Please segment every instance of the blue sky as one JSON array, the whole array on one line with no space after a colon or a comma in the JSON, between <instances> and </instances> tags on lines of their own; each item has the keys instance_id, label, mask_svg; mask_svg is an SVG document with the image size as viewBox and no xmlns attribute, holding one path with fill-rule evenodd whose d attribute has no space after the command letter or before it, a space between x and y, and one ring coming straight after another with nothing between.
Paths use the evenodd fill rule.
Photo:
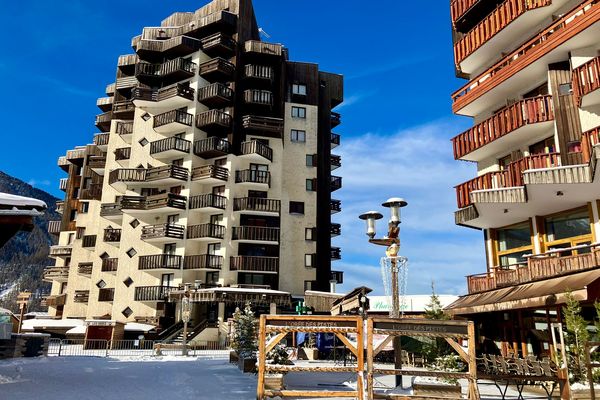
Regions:
<instances>
[{"instance_id":1,"label":"blue sky","mask_svg":"<svg viewBox=\"0 0 600 400\"><path fill-rule=\"evenodd\" d=\"M290 60L318 62L323 70L345 75L345 103L339 107L344 123L334 130L342 135L342 144L335 152L342 155L342 168L337 170L344 180L344 187L333 196L342 200L343 212L333 218L343 224L342 236L333 243L342 247L342 260L333 263L333 268L345 271L345 290L364 283L381 293L382 289L378 259L384 249L367 244L363 226L357 215L372 208L381 210L380 203L392 195L407 198L409 206L403 210L402 253L410 258L408 293L429 293L431 281L435 280L438 293L463 294L466 288L464 276L485 270L482 232L454 226L452 213L456 206L453 186L475 175L475 166L453 160L450 138L470 126L469 119L452 116L450 94L463 83L454 76L448 1L435 0L424 14L422 2L380 1L381 8L370 8L368 2L355 0L301 1L254 0L254 5L260 26L271 36L270 41L282 43L290 49ZM0 170L29 182L60 197L57 180L64 175L56 165L56 158L73 146L90 142L95 132L96 98L102 97L105 86L114 81L117 57L131 52L130 41L145 26L155 26L173 11L194 11L208 1L83 1L53 2L34 0L27 3L3 2L6 32L11 32L11 38L4 41L0 69L3 79L3 94L0 98L3 144L0 148Z\"/></svg>"}]
</instances>

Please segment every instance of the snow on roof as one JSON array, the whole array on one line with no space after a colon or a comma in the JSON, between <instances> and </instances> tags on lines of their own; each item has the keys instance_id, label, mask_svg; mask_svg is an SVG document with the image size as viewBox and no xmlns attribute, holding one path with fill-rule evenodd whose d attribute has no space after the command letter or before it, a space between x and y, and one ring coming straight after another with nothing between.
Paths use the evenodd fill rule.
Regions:
<instances>
[{"instance_id":1,"label":"snow on roof","mask_svg":"<svg viewBox=\"0 0 600 400\"><path fill-rule=\"evenodd\" d=\"M9 310L4 308L0 307L0 315L13 315L12 311Z\"/></svg>"},{"instance_id":2,"label":"snow on roof","mask_svg":"<svg viewBox=\"0 0 600 400\"><path fill-rule=\"evenodd\" d=\"M23 315L27 317L41 318L45 317L49 317L49 316L48 312L29 312Z\"/></svg>"},{"instance_id":3,"label":"snow on roof","mask_svg":"<svg viewBox=\"0 0 600 400\"><path fill-rule=\"evenodd\" d=\"M248 288L221 287L216 288L199 289L197 292L204 292L208 293L219 292L243 293L266 294L284 295L288 295L291 293L287 292L268 289Z\"/></svg>"},{"instance_id":4,"label":"snow on roof","mask_svg":"<svg viewBox=\"0 0 600 400\"><path fill-rule=\"evenodd\" d=\"M431 300L431 294L426 295L408 295L404 296L404 302L405 306L402 311L407 312L425 312L425 309ZM368 296L370 305L369 312L387 312L391 310L391 307L388 296ZM443 308L455 301L459 297L454 295L437 295L442 307Z\"/></svg>"},{"instance_id":5,"label":"snow on roof","mask_svg":"<svg viewBox=\"0 0 600 400\"><path fill-rule=\"evenodd\" d=\"M23 323L22 330L35 330L35 328L72 328L77 326L81 326L85 323L83 320L75 319L39 319L32 319L24 320Z\"/></svg>"},{"instance_id":6,"label":"snow on roof","mask_svg":"<svg viewBox=\"0 0 600 400\"><path fill-rule=\"evenodd\" d=\"M43 211L48 208L45 202L37 199L0 192L0 214L17 215L42 215Z\"/></svg>"},{"instance_id":7,"label":"snow on roof","mask_svg":"<svg viewBox=\"0 0 600 400\"><path fill-rule=\"evenodd\" d=\"M127 331L138 331L147 332L151 330L157 328L153 325L140 323L132 322L130 322L125 325L124 330Z\"/></svg>"},{"instance_id":8,"label":"snow on roof","mask_svg":"<svg viewBox=\"0 0 600 400\"><path fill-rule=\"evenodd\" d=\"M86 333L86 326L82 325L71 328L72 329L67 330L65 334L68 335L82 335Z\"/></svg>"}]
</instances>

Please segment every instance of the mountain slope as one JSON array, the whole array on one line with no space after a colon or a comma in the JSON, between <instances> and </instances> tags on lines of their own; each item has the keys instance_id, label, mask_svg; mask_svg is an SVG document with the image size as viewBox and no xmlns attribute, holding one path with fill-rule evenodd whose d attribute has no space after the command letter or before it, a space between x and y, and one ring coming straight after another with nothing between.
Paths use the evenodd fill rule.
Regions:
<instances>
[{"instance_id":1,"label":"mountain slope","mask_svg":"<svg viewBox=\"0 0 600 400\"><path fill-rule=\"evenodd\" d=\"M47 226L49 220L57 220L62 217L55 212L55 203L58 199L48 193L0 171L0 192L35 198L46 202L48 209L43 216L34 218L34 229L30 232L20 232L7 242L0 250L0 306L16 311L16 306L14 302L18 290L28 290L39 295L44 292L48 292L50 287L48 283L42 282L42 271L48 265L53 264L53 260L48 258L48 247L55 242L55 238L48 233ZM39 298L33 301L30 307L31 312L39 308Z\"/></svg>"}]
</instances>

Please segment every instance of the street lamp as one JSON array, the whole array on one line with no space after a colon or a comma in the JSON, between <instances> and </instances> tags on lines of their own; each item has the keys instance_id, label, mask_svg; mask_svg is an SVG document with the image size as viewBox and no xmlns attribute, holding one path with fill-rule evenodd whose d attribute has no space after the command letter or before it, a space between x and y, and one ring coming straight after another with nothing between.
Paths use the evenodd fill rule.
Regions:
<instances>
[{"instance_id":1,"label":"street lamp","mask_svg":"<svg viewBox=\"0 0 600 400\"><path fill-rule=\"evenodd\" d=\"M187 357L188 353L187 344L188 324L190 320L191 315L190 297L189 299L190 293L190 289L188 283L184 287L184 292L182 296L181 310L182 314L182 319L184 323L184 326L182 342L182 355Z\"/></svg>"},{"instance_id":2,"label":"street lamp","mask_svg":"<svg viewBox=\"0 0 600 400\"><path fill-rule=\"evenodd\" d=\"M376 221L383 218L382 214L373 210L360 215L359 218L366 221L367 227L366 233L369 238L369 242L377 245L386 246L386 256L381 258L381 263L384 280L384 285L386 292L391 298L391 303L390 317L397 318L401 316L400 303L400 296L403 296L406 284L407 259L398 255L400 250L400 209L406 206L407 202L403 199L394 197L387 200L382 206L390 209L390 219L388 223L388 234L382 238L375 238L376 234ZM393 341L395 364L395 369L402 369L401 350L401 341L399 336L395 336ZM396 374L396 386L402 385L402 377ZM402 285L400 285L399 278L400 272L402 272ZM388 284L388 269L390 275Z\"/></svg>"}]
</instances>

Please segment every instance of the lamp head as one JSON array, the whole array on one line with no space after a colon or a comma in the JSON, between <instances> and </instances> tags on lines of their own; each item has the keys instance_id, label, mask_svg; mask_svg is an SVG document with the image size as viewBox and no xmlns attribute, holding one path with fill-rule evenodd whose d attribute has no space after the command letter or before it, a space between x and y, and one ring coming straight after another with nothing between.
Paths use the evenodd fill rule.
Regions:
<instances>
[{"instance_id":1,"label":"lamp head","mask_svg":"<svg viewBox=\"0 0 600 400\"><path fill-rule=\"evenodd\" d=\"M363 220L366 220L367 226L367 234L371 240L374 238L376 233L375 228L375 221L380 219L384 217L379 213L375 211L370 211L360 215L359 218Z\"/></svg>"},{"instance_id":2,"label":"lamp head","mask_svg":"<svg viewBox=\"0 0 600 400\"><path fill-rule=\"evenodd\" d=\"M385 202L381 205L387 208L390 208L391 215L390 222L397 226L400 222L400 208L407 206L407 202L402 198L392 197Z\"/></svg>"}]
</instances>

